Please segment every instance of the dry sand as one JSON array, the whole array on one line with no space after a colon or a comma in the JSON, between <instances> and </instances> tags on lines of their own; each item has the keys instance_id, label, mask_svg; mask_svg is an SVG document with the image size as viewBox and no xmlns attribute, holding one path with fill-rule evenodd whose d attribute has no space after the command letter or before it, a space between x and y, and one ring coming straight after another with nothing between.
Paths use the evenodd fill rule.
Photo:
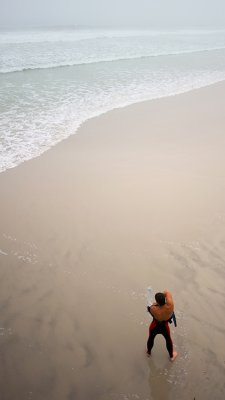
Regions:
<instances>
[{"instance_id":1,"label":"dry sand","mask_svg":"<svg viewBox=\"0 0 225 400\"><path fill-rule=\"evenodd\" d=\"M113 111L85 123L76 135L66 140L41 156L0 175L1 198L0 267L0 400L126 400L167 399L192 400L225 399L225 347L224 343L225 327L224 309L225 277L224 267L225 257L225 84L222 83L185 94L135 105ZM157 291L168 287L174 295L178 325L176 329L171 327L175 347L179 354L175 362L170 364L163 337L157 337L151 359L146 358L145 351L150 319L146 311L146 288L149 284Z\"/></svg>"}]
</instances>

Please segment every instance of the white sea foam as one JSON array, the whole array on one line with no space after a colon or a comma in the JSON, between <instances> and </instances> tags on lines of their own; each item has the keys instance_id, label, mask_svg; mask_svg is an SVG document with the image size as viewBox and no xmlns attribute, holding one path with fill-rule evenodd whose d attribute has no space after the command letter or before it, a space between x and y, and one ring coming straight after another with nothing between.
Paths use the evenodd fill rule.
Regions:
<instances>
[{"instance_id":1,"label":"white sea foam","mask_svg":"<svg viewBox=\"0 0 225 400\"><path fill-rule=\"evenodd\" d=\"M26 69L22 72L0 73L0 171L19 165L23 161L39 155L52 146L75 132L83 121L114 108L145 100L176 94L207 85L225 79L225 34L216 32L169 33L145 32L67 31L37 31L17 34L13 32L0 33L1 71ZM62 64L73 65L68 68Z\"/></svg>"},{"instance_id":2,"label":"white sea foam","mask_svg":"<svg viewBox=\"0 0 225 400\"><path fill-rule=\"evenodd\" d=\"M127 54L127 56L123 58L121 54L107 55L101 54L101 56L90 56L90 54L77 57L73 57L69 49L67 57L62 57L62 52L60 56L53 61L49 62L49 53L50 52L46 51L46 57L42 51L41 55L41 59L38 53L35 58L31 59L28 54L29 59L27 62L23 59L19 60L17 59L14 65L12 54L9 56L8 60L4 60L3 66L0 69L0 73L5 73L20 72L28 70L39 69L45 69L76 66L88 64L104 63L106 62L110 63L114 61L125 61L127 60L156 57L167 56L173 56L187 54L191 54L205 52L211 52L219 50L225 50L225 47L220 47L216 48L212 48L198 49L192 50L156 52L152 54L138 55ZM32 52L32 48L26 53ZM13 49L12 52L16 52Z\"/></svg>"},{"instance_id":3,"label":"white sea foam","mask_svg":"<svg viewBox=\"0 0 225 400\"><path fill-rule=\"evenodd\" d=\"M206 32L201 34L192 32L187 33L136 31L109 31L95 30L91 31L79 30L33 30L26 32L21 31L15 32L4 32L0 33L0 72L5 73L19 71L23 71L27 69L46 68L87 64L107 61L122 60L145 57L155 57L165 55L175 55L179 54L206 51L211 51L225 48L225 32Z\"/></svg>"}]
</instances>

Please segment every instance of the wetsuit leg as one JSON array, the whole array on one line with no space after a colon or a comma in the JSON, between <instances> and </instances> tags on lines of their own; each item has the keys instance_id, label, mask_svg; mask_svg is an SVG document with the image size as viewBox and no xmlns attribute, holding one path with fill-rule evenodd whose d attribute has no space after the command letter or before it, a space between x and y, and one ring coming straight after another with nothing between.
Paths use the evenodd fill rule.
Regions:
<instances>
[{"instance_id":1,"label":"wetsuit leg","mask_svg":"<svg viewBox=\"0 0 225 400\"><path fill-rule=\"evenodd\" d=\"M170 329L167 321L162 327L161 332L164 337L166 341L166 346L169 353L171 359L173 356L173 344L170 334Z\"/></svg>"},{"instance_id":2,"label":"wetsuit leg","mask_svg":"<svg viewBox=\"0 0 225 400\"><path fill-rule=\"evenodd\" d=\"M152 346L153 348L155 336L159 333L157 327L157 323L153 320L151 324L150 323L149 332L149 337L147 343L147 351L150 355L151 354Z\"/></svg>"}]
</instances>

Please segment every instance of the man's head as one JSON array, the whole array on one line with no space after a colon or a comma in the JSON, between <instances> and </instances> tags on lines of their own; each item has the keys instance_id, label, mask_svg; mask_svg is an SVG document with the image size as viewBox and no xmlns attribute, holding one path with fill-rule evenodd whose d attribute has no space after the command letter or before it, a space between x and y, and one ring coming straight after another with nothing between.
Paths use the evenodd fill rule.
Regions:
<instances>
[{"instance_id":1,"label":"man's head","mask_svg":"<svg viewBox=\"0 0 225 400\"><path fill-rule=\"evenodd\" d=\"M155 299L157 303L161 306L163 306L165 303L165 297L164 293L159 292L155 294Z\"/></svg>"}]
</instances>

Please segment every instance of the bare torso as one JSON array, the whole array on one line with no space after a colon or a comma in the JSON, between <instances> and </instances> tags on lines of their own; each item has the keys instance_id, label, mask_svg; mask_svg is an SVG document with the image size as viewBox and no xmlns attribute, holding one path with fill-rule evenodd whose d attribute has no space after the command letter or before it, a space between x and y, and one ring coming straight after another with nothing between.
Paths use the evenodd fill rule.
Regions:
<instances>
[{"instance_id":1,"label":"bare torso","mask_svg":"<svg viewBox=\"0 0 225 400\"><path fill-rule=\"evenodd\" d=\"M171 293L167 290L164 293L166 297L166 304L162 306L160 306L156 303L155 303L151 306L150 311L151 314L156 320L161 321L166 321L171 318L172 315L174 310L174 305Z\"/></svg>"}]
</instances>

